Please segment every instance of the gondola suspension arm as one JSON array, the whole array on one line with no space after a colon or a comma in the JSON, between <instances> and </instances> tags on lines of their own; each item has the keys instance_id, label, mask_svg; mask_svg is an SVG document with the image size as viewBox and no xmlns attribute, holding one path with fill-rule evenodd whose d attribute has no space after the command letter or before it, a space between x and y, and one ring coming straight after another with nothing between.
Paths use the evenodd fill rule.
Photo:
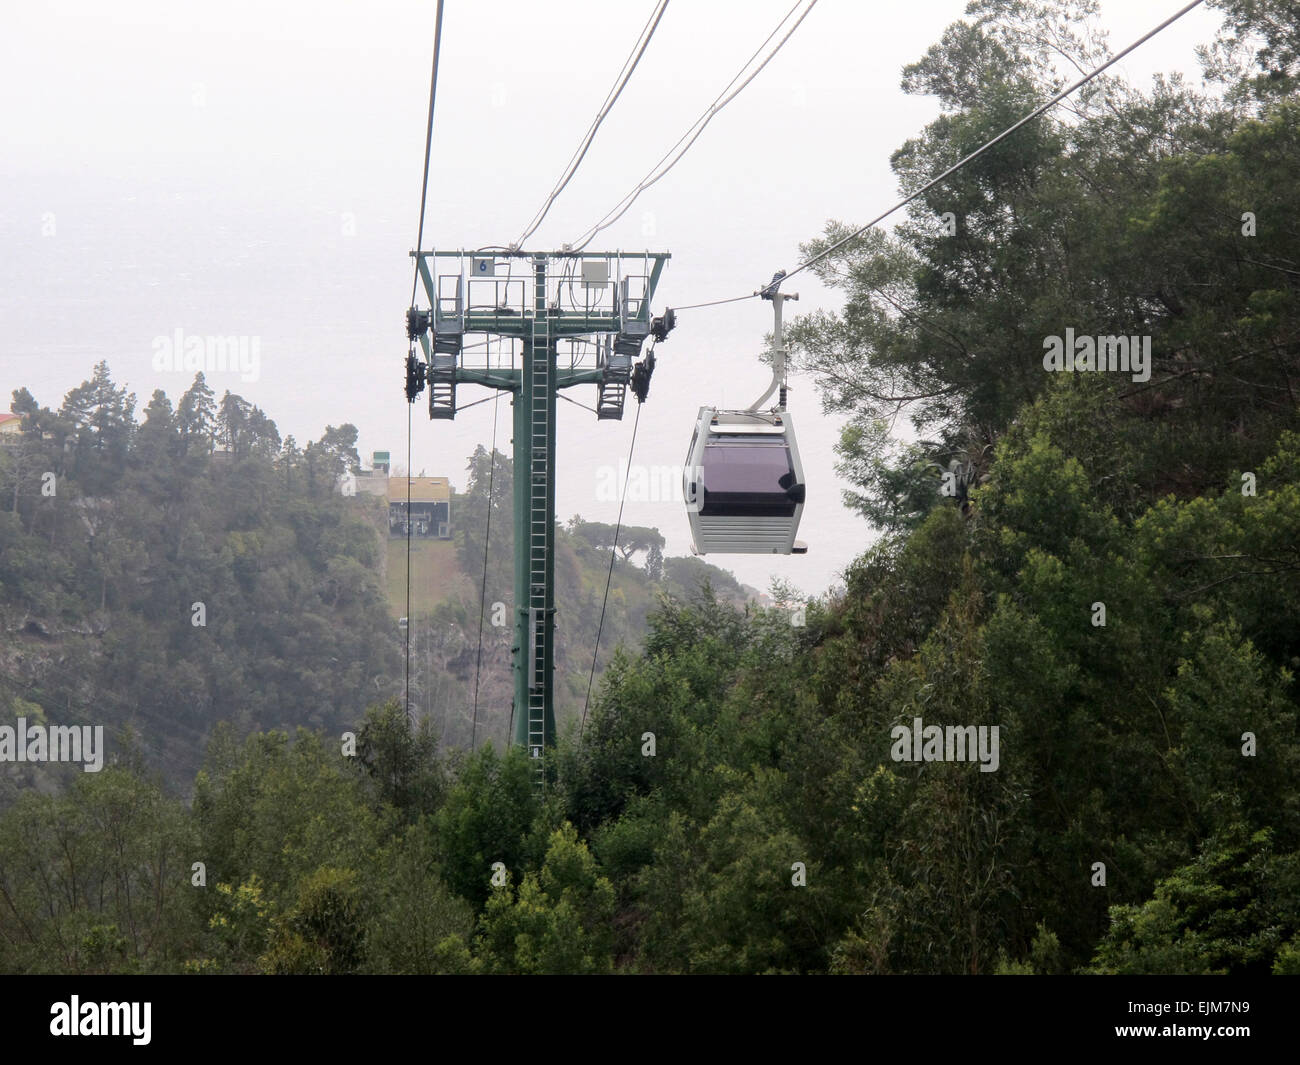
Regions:
<instances>
[{"instance_id":1,"label":"gondola suspension arm","mask_svg":"<svg viewBox=\"0 0 1300 1065\"><path fill-rule=\"evenodd\" d=\"M785 300L799 300L798 294L784 294L779 291L779 285L786 275L784 271L779 271L773 278L770 284L754 294L772 302L774 314L772 380L767 390L746 410L751 413L756 413L779 389L778 410L784 411L786 402L786 350L784 345L782 305Z\"/></svg>"}]
</instances>

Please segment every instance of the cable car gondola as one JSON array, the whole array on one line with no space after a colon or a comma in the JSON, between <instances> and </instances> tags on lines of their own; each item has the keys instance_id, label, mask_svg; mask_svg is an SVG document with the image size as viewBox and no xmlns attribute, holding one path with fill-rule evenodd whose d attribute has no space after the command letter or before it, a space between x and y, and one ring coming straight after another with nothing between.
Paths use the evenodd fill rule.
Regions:
<instances>
[{"instance_id":1,"label":"cable car gondola","mask_svg":"<svg viewBox=\"0 0 1300 1065\"><path fill-rule=\"evenodd\" d=\"M759 400L746 410L721 410L710 406L700 407L684 468L683 489L695 555L713 553L806 553L807 545L795 539L803 511L806 487L791 415L785 411L785 354L782 335L781 303L799 297L778 292L782 272L759 294L774 303L773 383ZM779 389L779 404L766 412L758 409Z\"/></svg>"},{"instance_id":2,"label":"cable car gondola","mask_svg":"<svg viewBox=\"0 0 1300 1065\"><path fill-rule=\"evenodd\" d=\"M684 492L695 553L804 553L807 547L795 539L803 509L806 485L791 419L787 412L722 411L702 406L685 467Z\"/></svg>"}]
</instances>

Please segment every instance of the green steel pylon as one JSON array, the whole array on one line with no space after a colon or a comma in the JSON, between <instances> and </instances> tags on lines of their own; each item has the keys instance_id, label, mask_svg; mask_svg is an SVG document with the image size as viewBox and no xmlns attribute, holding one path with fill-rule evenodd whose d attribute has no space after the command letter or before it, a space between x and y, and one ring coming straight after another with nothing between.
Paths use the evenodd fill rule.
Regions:
<instances>
[{"instance_id":1,"label":"green steel pylon","mask_svg":"<svg viewBox=\"0 0 1300 1065\"><path fill-rule=\"evenodd\" d=\"M408 336L420 343L425 362L408 359L407 397L412 400L427 383L431 419L454 418L457 384L478 384L511 392L513 405L514 531L514 741L537 759L537 782L544 782L542 751L555 743L554 688L554 576L556 400L559 389L592 382L598 386L597 419L620 419L633 360L651 332L660 337L672 326L650 318L650 304L668 253L525 253L518 250L482 258L470 252L413 252L431 310L408 312ZM519 368L465 366L462 339L471 332L520 339L522 358ZM498 260L524 259L530 265L532 298L510 307L512 286L524 287L520 279L499 280L494 271ZM591 366L574 360L565 368L558 365L558 341L588 336L598 338ZM559 285L568 285L571 309L563 309L558 290L554 300L548 299L548 267L553 259L564 262L567 273ZM477 304L469 298L471 286L495 288L491 304ZM583 288L581 308L573 297L575 284ZM642 274L624 270L641 265Z\"/></svg>"}]
</instances>

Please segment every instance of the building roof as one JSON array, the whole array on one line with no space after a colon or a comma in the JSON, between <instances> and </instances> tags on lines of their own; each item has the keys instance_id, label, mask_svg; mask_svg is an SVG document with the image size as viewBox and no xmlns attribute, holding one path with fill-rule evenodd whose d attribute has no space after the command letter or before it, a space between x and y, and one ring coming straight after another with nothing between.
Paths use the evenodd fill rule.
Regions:
<instances>
[{"instance_id":1,"label":"building roof","mask_svg":"<svg viewBox=\"0 0 1300 1065\"><path fill-rule=\"evenodd\" d=\"M444 477L410 477L410 498L412 502L434 502L449 501L451 493L449 479ZM388 477L388 498L390 502L405 502L407 498L407 477Z\"/></svg>"},{"instance_id":2,"label":"building roof","mask_svg":"<svg viewBox=\"0 0 1300 1065\"><path fill-rule=\"evenodd\" d=\"M21 422L22 415L10 412L0 412L0 425L3 425L12 421Z\"/></svg>"}]
</instances>

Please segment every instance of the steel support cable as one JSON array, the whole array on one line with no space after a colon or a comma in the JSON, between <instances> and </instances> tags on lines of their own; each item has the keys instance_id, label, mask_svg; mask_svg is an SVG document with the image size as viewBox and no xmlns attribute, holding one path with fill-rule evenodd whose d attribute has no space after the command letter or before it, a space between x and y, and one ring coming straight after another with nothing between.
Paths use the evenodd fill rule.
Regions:
<instances>
[{"instance_id":1,"label":"steel support cable","mask_svg":"<svg viewBox=\"0 0 1300 1065\"><path fill-rule=\"evenodd\" d=\"M694 309L713 306L750 299L758 297L759 293L755 292L747 295L705 302L696 304L672 307L674 311Z\"/></svg>"},{"instance_id":2,"label":"steel support cable","mask_svg":"<svg viewBox=\"0 0 1300 1065\"><path fill-rule=\"evenodd\" d=\"M490 533L493 499L495 462L500 390L496 390L494 401L492 442L489 457L489 480L484 545L484 557L481 586L480 613L478 630L473 710L472 717L471 752L475 750L483 641L483 636L490 541Z\"/></svg>"},{"instance_id":3,"label":"steel support cable","mask_svg":"<svg viewBox=\"0 0 1300 1065\"><path fill-rule=\"evenodd\" d=\"M599 415L597 409L570 398L557 391L557 397L562 400L566 401L588 412Z\"/></svg>"},{"instance_id":4,"label":"steel support cable","mask_svg":"<svg viewBox=\"0 0 1300 1065\"><path fill-rule=\"evenodd\" d=\"M595 672L599 648L617 550L628 484L630 476L641 407L642 403L638 400L629 450L628 463L611 550L610 560L596 637L591 668L584 703L579 735L580 741L584 730Z\"/></svg>"},{"instance_id":5,"label":"steel support cable","mask_svg":"<svg viewBox=\"0 0 1300 1065\"><path fill-rule=\"evenodd\" d=\"M430 84L422 185L416 248L417 253L412 286L411 305L414 305L419 276L419 254L422 249L423 226L425 217L435 105L443 14L443 0L437 0L435 19L435 32Z\"/></svg>"},{"instance_id":6,"label":"steel support cable","mask_svg":"<svg viewBox=\"0 0 1300 1065\"><path fill-rule=\"evenodd\" d=\"M908 204L987 151L995 145L1069 96L1203 2L1203 0L1192 0L1181 9L1107 61L1079 79L999 134L915 191L885 212L787 273L782 280L786 280L830 254L840 247L861 235L887 217Z\"/></svg>"},{"instance_id":7,"label":"steel support cable","mask_svg":"<svg viewBox=\"0 0 1300 1065\"><path fill-rule=\"evenodd\" d=\"M409 682L410 678L410 635L412 622L411 617L411 531L412 527L411 514L411 468L412 446L412 416L413 404L408 402L408 429L406 475L406 509L405 513L406 533L406 574L405 605L406 605L404 641L405 664L404 711L409 723L410 715Z\"/></svg>"},{"instance_id":8,"label":"steel support cable","mask_svg":"<svg viewBox=\"0 0 1300 1065\"><path fill-rule=\"evenodd\" d=\"M443 0L437 0L433 56L432 60L421 195L410 306L414 306L418 282L426 206L439 61L443 11ZM408 412L406 520L406 622L404 646L405 669L404 692L404 712L410 724L410 635L412 623L411 614L411 466L412 440L412 402L408 400ZM414 355L415 341L411 340L410 355Z\"/></svg>"},{"instance_id":9,"label":"steel support cable","mask_svg":"<svg viewBox=\"0 0 1300 1065\"><path fill-rule=\"evenodd\" d=\"M650 42L667 7L669 0L659 0L620 72L591 126L571 158L556 185L534 217L515 243L515 247L521 246L539 227L555 201L576 173L592 143L597 132L625 88Z\"/></svg>"},{"instance_id":10,"label":"steel support cable","mask_svg":"<svg viewBox=\"0 0 1300 1065\"><path fill-rule=\"evenodd\" d=\"M662 179L682 158L702 133L714 116L729 104L766 66L782 48L818 1L812 0L783 38L739 86L729 93L732 88L804 0L797 1L726 86L710 106L654 166L640 182L594 226L583 234L573 246L574 251L582 251L598 233L612 225L621 218L641 194Z\"/></svg>"},{"instance_id":11,"label":"steel support cable","mask_svg":"<svg viewBox=\"0 0 1300 1065\"><path fill-rule=\"evenodd\" d=\"M1164 21L1091 72L1079 79L983 145L869 222L786 273L781 281L785 281L829 255L845 244L855 239L965 166L995 145L1075 92L1199 5L1204 0L1193 0ZM675 308L679 310L707 307L753 298L757 293Z\"/></svg>"}]
</instances>

